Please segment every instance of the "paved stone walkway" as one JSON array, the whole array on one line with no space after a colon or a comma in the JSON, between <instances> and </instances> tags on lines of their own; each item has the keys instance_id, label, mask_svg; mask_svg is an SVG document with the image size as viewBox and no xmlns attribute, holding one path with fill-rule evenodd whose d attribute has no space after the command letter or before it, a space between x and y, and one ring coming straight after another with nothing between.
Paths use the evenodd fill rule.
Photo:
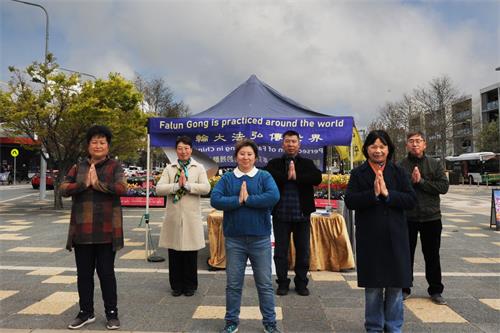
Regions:
<instances>
[{"instance_id":1,"label":"paved stone walkway","mask_svg":"<svg viewBox=\"0 0 500 333\"><path fill-rule=\"evenodd\" d=\"M405 302L405 332L500 332L500 233L489 228L491 190L484 187L452 186L449 194L443 197L443 237L441 253L447 306L436 306L427 298L422 255L418 247L417 251L414 295ZM66 209L59 211L51 209L51 202L35 201L36 196L28 195L18 199L0 202L0 332L62 332L77 312L76 273L73 254L64 250L69 214L70 201L66 201ZM199 290L194 297L172 297L169 292L167 263L149 263L144 260L144 228L139 226L144 209L124 208L126 247L118 253L116 263L119 297L119 311L123 332L216 332L222 328L225 302L225 271L207 271L208 247L199 252ZM298 296L292 291L289 295L276 298L279 326L286 332L363 332L364 303L363 290L356 287L356 273L311 272L311 297ZM246 276L243 295L240 332L262 332L256 291L252 276ZM85 328L100 331L106 330L98 281L96 277L96 322ZM165 209L151 209L153 236L156 243ZM203 200L203 212L205 216L211 209L208 200ZM167 258L167 251L161 248L157 253Z\"/></svg>"}]
</instances>

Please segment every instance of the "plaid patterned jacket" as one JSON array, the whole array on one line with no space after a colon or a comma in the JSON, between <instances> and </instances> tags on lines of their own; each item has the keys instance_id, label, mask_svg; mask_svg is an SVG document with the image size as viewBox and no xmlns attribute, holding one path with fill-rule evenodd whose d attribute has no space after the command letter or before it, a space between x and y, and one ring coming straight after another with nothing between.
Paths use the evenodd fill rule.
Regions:
<instances>
[{"instance_id":1,"label":"plaid patterned jacket","mask_svg":"<svg viewBox=\"0 0 500 333\"><path fill-rule=\"evenodd\" d=\"M312 160L297 155L295 158L296 178L293 182L296 184L299 196L300 206L303 216L307 218L311 213L315 211L314 192L314 187L322 182L322 173L315 165ZM279 158L271 159L265 169L271 173L280 191L281 200L285 199L284 192L285 188L284 184L288 181L288 162L286 156ZM274 208L273 213L273 218L276 218L276 209L281 206L279 202Z\"/></svg>"},{"instance_id":2,"label":"plaid patterned jacket","mask_svg":"<svg viewBox=\"0 0 500 333\"><path fill-rule=\"evenodd\" d=\"M103 244L112 243L114 252L123 247L123 223L120 196L126 192L126 185L123 175L123 171L118 161L107 158L103 161L95 165L99 183L94 187L86 187L85 182L90 166L88 159L74 166L69 171L60 187L61 194L67 197L71 196L73 202L71 212L71 216L66 248L71 251L74 244Z\"/></svg>"}]
</instances>

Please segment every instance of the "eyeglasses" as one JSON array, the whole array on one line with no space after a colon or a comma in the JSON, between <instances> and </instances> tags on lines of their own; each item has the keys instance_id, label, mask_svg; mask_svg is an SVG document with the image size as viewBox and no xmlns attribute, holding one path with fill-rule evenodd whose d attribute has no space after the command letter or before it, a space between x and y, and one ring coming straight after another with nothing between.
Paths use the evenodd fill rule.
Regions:
<instances>
[{"instance_id":1,"label":"eyeglasses","mask_svg":"<svg viewBox=\"0 0 500 333\"><path fill-rule=\"evenodd\" d=\"M426 140L420 139L412 139L408 140L408 143L411 144L419 144L425 141Z\"/></svg>"}]
</instances>

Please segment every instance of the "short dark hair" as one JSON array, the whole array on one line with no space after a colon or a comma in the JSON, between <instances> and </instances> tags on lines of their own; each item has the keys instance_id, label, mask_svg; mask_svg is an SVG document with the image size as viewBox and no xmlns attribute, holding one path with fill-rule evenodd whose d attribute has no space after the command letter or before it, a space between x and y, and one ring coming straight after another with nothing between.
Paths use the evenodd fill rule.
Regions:
<instances>
[{"instance_id":1,"label":"short dark hair","mask_svg":"<svg viewBox=\"0 0 500 333\"><path fill-rule=\"evenodd\" d=\"M407 135L407 140L408 140L412 137L417 135L421 137L425 142L425 137L422 131L412 131L414 132L409 132Z\"/></svg>"},{"instance_id":2,"label":"short dark hair","mask_svg":"<svg viewBox=\"0 0 500 333\"><path fill-rule=\"evenodd\" d=\"M300 137L299 133L293 130L287 130L287 131L283 133L282 137L283 139L287 136L297 136L300 142Z\"/></svg>"},{"instance_id":3,"label":"short dark hair","mask_svg":"<svg viewBox=\"0 0 500 333\"><path fill-rule=\"evenodd\" d=\"M385 145L388 146L389 154L388 152L387 160L391 160L395 150L395 147L387 132L383 130L374 130L370 132L366 138L362 148L363 154L368 160L368 155L367 148L371 145L378 139Z\"/></svg>"},{"instance_id":4,"label":"short dark hair","mask_svg":"<svg viewBox=\"0 0 500 333\"><path fill-rule=\"evenodd\" d=\"M258 156L258 147L256 143L252 140L248 139L244 139L239 141L238 141L235 146L235 150L234 157L236 157L239 151L240 150L244 147L251 147L254 152L256 159Z\"/></svg>"},{"instance_id":5,"label":"short dark hair","mask_svg":"<svg viewBox=\"0 0 500 333\"><path fill-rule=\"evenodd\" d=\"M175 146L177 149L178 144L181 143L188 145L192 148L192 139L188 136L184 135L182 136L178 136L176 140Z\"/></svg>"},{"instance_id":6,"label":"short dark hair","mask_svg":"<svg viewBox=\"0 0 500 333\"><path fill-rule=\"evenodd\" d=\"M106 137L106 139L109 146L111 144L112 134L109 128L105 126L101 125L95 125L91 127L87 130L86 136L87 144L89 144L92 138L96 136L101 137Z\"/></svg>"}]
</instances>

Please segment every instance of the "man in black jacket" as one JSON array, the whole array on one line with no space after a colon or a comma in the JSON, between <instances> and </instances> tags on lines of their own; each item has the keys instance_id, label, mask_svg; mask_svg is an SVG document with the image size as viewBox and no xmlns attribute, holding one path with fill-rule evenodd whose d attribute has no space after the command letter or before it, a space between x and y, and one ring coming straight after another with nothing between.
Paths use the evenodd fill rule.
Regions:
<instances>
[{"instance_id":1,"label":"man in black jacket","mask_svg":"<svg viewBox=\"0 0 500 333\"><path fill-rule=\"evenodd\" d=\"M313 186L321 183L322 177L321 171L317 169L312 160L299 156L300 142L299 134L292 130L284 132L282 146L285 154L280 158L272 159L265 168L273 177L280 191L280 200L273 210L273 228L275 240L275 246L274 259L276 268L278 288L277 295L286 295L289 289L290 279L288 279L288 257L290 242L290 235L293 231L293 239L296 251L295 270L295 276L294 280L296 292L300 295L309 296L307 273L309 269L310 245L310 214L315 211Z\"/></svg>"},{"instance_id":2,"label":"man in black jacket","mask_svg":"<svg viewBox=\"0 0 500 333\"><path fill-rule=\"evenodd\" d=\"M411 181L417 196L417 205L411 210L407 212L407 217L410 245L411 262L413 267L416 245L419 232L425 263L425 276L429 285L428 292L433 302L440 305L445 305L446 301L442 296L443 289L439 250L440 246L442 227L440 205L440 194L448 193L449 183L442 166L438 161L425 155L426 143L423 133L419 131L407 134L407 144L408 156L399 163L411 176ZM403 298L407 299L412 291L408 288L403 290Z\"/></svg>"}]
</instances>

